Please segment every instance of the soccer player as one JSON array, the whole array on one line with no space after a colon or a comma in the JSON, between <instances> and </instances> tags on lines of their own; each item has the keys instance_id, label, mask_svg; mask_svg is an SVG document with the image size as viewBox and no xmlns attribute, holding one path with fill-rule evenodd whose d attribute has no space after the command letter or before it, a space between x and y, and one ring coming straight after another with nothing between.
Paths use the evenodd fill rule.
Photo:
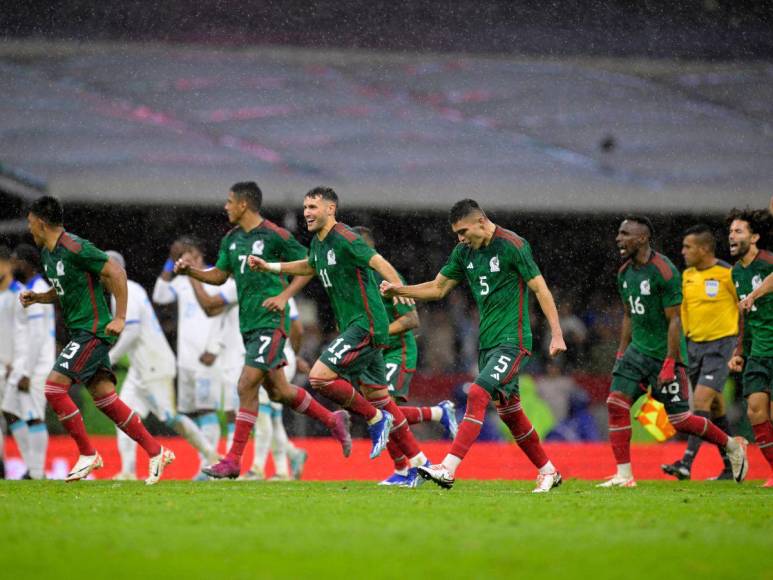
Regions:
<instances>
[{"instance_id":1,"label":"soccer player","mask_svg":"<svg viewBox=\"0 0 773 580\"><path fill-rule=\"evenodd\" d=\"M340 334L323 352L310 371L309 381L321 394L361 416L367 421L372 444L371 458L377 457L392 438L410 463L411 488L421 481L415 468L428 462L418 445L403 414L388 394L383 351L388 339L388 320L373 272L392 282L399 283L399 276L393 267L350 228L335 218L339 203L338 195L332 188L319 186L309 191L304 197L304 217L309 231L314 233L308 257L291 262L272 262L255 255L248 257L250 267L257 270L301 276L316 274L320 279L330 300ZM357 383L365 396L356 391L352 383Z\"/></svg>"},{"instance_id":2,"label":"soccer player","mask_svg":"<svg viewBox=\"0 0 773 580\"><path fill-rule=\"evenodd\" d=\"M8 378L6 390L2 402L2 409L28 470L23 478L44 479L46 453L48 445L48 433L45 421L45 379L55 360L55 310L51 304L38 304L24 309L17 298L14 305L15 312L13 330L14 353L11 373ZM31 290L42 294L50 289L38 272L39 255L35 248L25 243L15 247L11 257L16 280L19 284L18 290Z\"/></svg>"},{"instance_id":3,"label":"soccer player","mask_svg":"<svg viewBox=\"0 0 773 580\"><path fill-rule=\"evenodd\" d=\"M712 422L729 435L729 423L725 413L725 404L722 392L729 372L728 363L736 346L738 331L738 317L737 298L731 275L731 265L716 258L715 253L716 240L709 227L702 224L688 228L683 239L682 252L687 268L683 273L682 282L683 299L680 314L683 332L687 339L688 359L688 376L694 389L693 397L694 415L701 417L711 417ZM674 463L660 466L664 472L681 480L690 478L692 464L702 443L701 437L689 435L687 448L682 458ZM718 447L724 466L723 471L713 479L726 480L733 478L731 466L724 448Z\"/></svg>"},{"instance_id":4,"label":"soccer player","mask_svg":"<svg viewBox=\"0 0 773 580\"><path fill-rule=\"evenodd\" d=\"M208 339L214 325L222 324L221 317L209 318L197 302L192 284L186 276L174 276L174 263L186 252L192 262L203 267L204 259L199 242L191 237L182 237L171 244L169 257L155 283L152 298L155 304L166 304L177 303L177 408L179 412L194 419L204 434L210 446L217 450L221 435L221 426L216 412L222 393L220 361L211 353L206 352ZM200 453L200 468L208 466L208 458ZM193 479L205 480L206 476L201 472ZM216 292L215 286L207 286L207 292Z\"/></svg>"},{"instance_id":5,"label":"soccer player","mask_svg":"<svg viewBox=\"0 0 773 580\"><path fill-rule=\"evenodd\" d=\"M161 328L145 289L133 280L127 280L128 295L125 328L109 353L110 362L113 366L124 356L128 356L130 366L120 392L120 398L144 419L151 413L183 437L211 462L218 460L216 450L210 445L197 425L189 417L177 413L175 406L174 383L176 364L174 354ZM136 480L136 443L120 430L117 430L117 443L121 460L121 470L113 479L120 480ZM125 260L119 252L109 251L105 253L125 270ZM117 306L113 298L113 310Z\"/></svg>"},{"instance_id":6,"label":"soccer player","mask_svg":"<svg viewBox=\"0 0 773 580\"><path fill-rule=\"evenodd\" d=\"M773 470L773 424L771 420L771 390L773 386L773 294L769 293L756 298L744 315L743 330L751 335L751 351L743 352L743 340L739 340L737 349L730 362L730 369L737 373L743 371L743 392L748 404L747 414L753 430L756 442L769 465ZM744 300L762 285L763 281L773 274L773 253L757 248L761 237L769 228L769 218L762 211L746 210L733 210L728 218L730 253L737 260L732 270L732 276L739 299ZM765 482L764 487L773 487L773 475Z\"/></svg>"},{"instance_id":7,"label":"soccer player","mask_svg":"<svg viewBox=\"0 0 773 580\"><path fill-rule=\"evenodd\" d=\"M404 403L408 400L411 381L416 370L418 352L414 330L419 328L419 317L414 304L404 304L391 298L382 297L389 322L389 338L384 355L387 384L390 395L395 402ZM444 426L448 435L453 439L458 429L454 403L446 399L435 406L424 407L400 406L409 424L414 424L428 421L437 422ZM380 484L389 486L402 486L410 484L408 461L394 442L390 440L387 449L394 463L394 473ZM369 247L375 249L375 242L371 230L363 226L355 226L354 231L360 235ZM380 285L383 278L376 274L376 282Z\"/></svg>"},{"instance_id":8,"label":"soccer player","mask_svg":"<svg viewBox=\"0 0 773 580\"><path fill-rule=\"evenodd\" d=\"M272 399L290 405L293 410L311 417L326 425L335 439L341 443L345 457L350 454L349 414L344 411L332 413L315 400L306 390L287 383L282 368L285 364L283 349L288 328L287 301L309 281L309 277L297 276L288 286L283 278L252 271L246 266L249 255L262 255L270 259L298 259L306 256L305 248L288 232L261 216L262 193L256 182L239 182L230 189L225 206L229 222L235 226L222 240L216 266L208 269L197 268L184 256L175 265L175 271L209 284L223 285L230 275L235 279L238 295L240 328L246 350L245 361L238 387L240 408L236 420L236 428L232 444L225 458L216 464L205 469L206 474L216 478L236 478L240 475L242 455L257 418L259 405L258 388L263 383Z\"/></svg>"},{"instance_id":9,"label":"soccer player","mask_svg":"<svg viewBox=\"0 0 773 580\"><path fill-rule=\"evenodd\" d=\"M539 471L535 493L544 493L561 484L561 476L543 450L538 435L520 406L518 374L530 355L532 343L528 309L528 289L534 292L551 328L550 356L556 356L566 350L553 297L533 258L530 246L525 239L493 223L475 200L465 199L454 204L449 213L450 225L459 242L435 280L407 287L390 281L381 282L383 296L403 296L421 300L438 300L444 297L461 282L467 281L480 313L479 374L470 388L464 417L449 452L440 464L419 468L419 475L449 490L455 482L455 472L480 433L488 404L494 398L499 416L510 430L519 446Z\"/></svg>"},{"instance_id":10,"label":"soccer player","mask_svg":"<svg viewBox=\"0 0 773 580\"><path fill-rule=\"evenodd\" d=\"M9 329L13 328L15 318L14 313L15 305L18 301L18 294L22 286L13 278L13 269L10 249L4 245L0 245L0 328ZM6 332L0 333L0 401L5 394L7 376L10 372L13 359L14 346L13 341L13 332ZM4 450L4 438L2 425L0 425L0 479L5 479Z\"/></svg>"},{"instance_id":11,"label":"soccer player","mask_svg":"<svg viewBox=\"0 0 773 580\"><path fill-rule=\"evenodd\" d=\"M52 286L52 290L42 293L24 289L19 296L22 306L29 307L36 303L49 304L59 301L70 341L59 354L45 384L46 398L62 424L78 446L80 457L64 481L83 479L102 465L102 459L90 441L80 412L68 394L70 386L75 382L85 385L98 408L144 449L150 458L148 485L155 484L161 476L165 467L174 460L174 453L162 446L148 433L138 415L122 402L115 391L115 377L112 372L108 354L110 347L125 327L127 300L127 284L124 270L90 242L63 230L63 206L53 196L42 196L32 203L27 217L30 231L36 244L41 250L41 258L45 274ZM115 318L111 316L104 289L110 290L116 300Z\"/></svg>"},{"instance_id":12,"label":"soccer player","mask_svg":"<svg viewBox=\"0 0 773 580\"><path fill-rule=\"evenodd\" d=\"M706 417L693 415L689 409L689 386L680 350L682 336L679 312L682 301L681 276L669 259L651 248L651 240L654 230L649 219L642 216L628 216L620 225L616 238L620 256L625 260L617 275L618 289L624 308L620 343L613 371L611 391L607 401L610 443L617 465L617 472L598 487L636 487L630 457L631 424L630 407L644 392L640 385L651 385L653 397L664 404L669 420L677 431L697 436L727 450L734 477L738 482L743 481L748 470L745 439L730 437Z\"/></svg>"}]
</instances>

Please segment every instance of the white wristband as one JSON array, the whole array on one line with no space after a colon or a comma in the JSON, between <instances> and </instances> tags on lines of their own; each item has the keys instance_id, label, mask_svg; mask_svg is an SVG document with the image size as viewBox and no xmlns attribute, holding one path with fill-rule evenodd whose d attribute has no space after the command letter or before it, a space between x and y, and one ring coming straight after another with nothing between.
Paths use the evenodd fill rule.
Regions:
<instances>
[{"instance_id":1,"label":"white wristband","mask_svg":"<svg viewBox=\"0 0 773 580\"><path fill-rule=\"evenodd\" d=\"M267 269L271 272L277 273L281 273L281 263L277 262L267 262Z\"/></svg>"}]
</instances>

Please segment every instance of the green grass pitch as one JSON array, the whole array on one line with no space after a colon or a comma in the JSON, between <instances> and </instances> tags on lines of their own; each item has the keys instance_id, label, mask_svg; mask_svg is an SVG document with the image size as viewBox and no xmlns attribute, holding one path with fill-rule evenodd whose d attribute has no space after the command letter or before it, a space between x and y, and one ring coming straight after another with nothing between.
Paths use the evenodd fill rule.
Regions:
<instances>
[{"instance_id":1,"label":"green grass pitch","mask_svg":"<svg viewBox=\"0 0 773 580\"><path fill-rule=\"evenodd\" d=\"M558 578L621 579L706 578L773 579L773 490L759 488L759 482L640 482L638 489L597 490L588 482L569 481L546 496L531 495L532 483L460 481L451 492L427 484L416 490L390 489L363 482L295 482L289 483L164 481L151 488L135 482L86 481L68 485L61 482L0 482L0 568L4 578L224 578L334 578L342 579L420 577L461 578Z\"/></svg>"}]
</instances>

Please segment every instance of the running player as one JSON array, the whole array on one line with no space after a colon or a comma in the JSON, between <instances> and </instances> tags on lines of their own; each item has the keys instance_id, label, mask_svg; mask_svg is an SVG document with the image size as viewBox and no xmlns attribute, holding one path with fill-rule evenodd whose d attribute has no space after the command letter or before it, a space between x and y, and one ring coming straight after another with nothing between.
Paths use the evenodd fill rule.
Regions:
<instances>
[{"instance_id":1,"label":"running player","mask_svg":"<svg viewBox=\"0 0 773 580\"><path fill-rule=\"evenodd\" d=\"M220 361L211 353L206 352L208 338L214 325L222 324L222 318L209 318L198 304L190 280L183 276L174 276L174 262L186 253L195 264L203 266L204 258L199 242L191 237L183 237L172 243L169 256L154 286L152 298L155 304L166 304L177 303L177 408L179 412L193 418L204 434L210 446L217 451L221 436L221 427L216 411L221 399L221 378ZM209 464L208 458L200 453L200 468ZM207 480L206 476L200 471L194 480ZM207 291L215 292L215 286L208 286Z\"/></svg>"},{"instance_id":2,"label":"running player","mask_svg":"<svg viewBox=\"0 0 773 580\"><path fill-rule=\"evenodd\" d=\"M18 295L22 286L14 280L10 249L4 245L0 245L0 328L9 329L13 328L15 316L15 305L18 301ZM0 402L4 395L6 387L6 376L10 374L14 351L13 332L2 332L0 336ZM2 425L0 423L0 479L5 479L5 445Z\"/></svg>"},{"instance_id":3,"label":"running player","mask_svg":"<svg viewBox=\"0 0 773 580\"><path fill-rule=\"evenodd\" d=\"M389 322L389 337L384 355L387 383L390 395L396 403L405 403L408 399L411 381L416 371L418 352L414 330L419 328L419 317L414 304L395 302L393 298L382 297ZM401 409L409 424L425 422L436 422L441 424L452 439L456 436L457 426L454 403L446 399L436 406L416 407L401 405ZM394 463L395 472L380 484L389 486L402 486L410 484L408 460L392 440L386 447ZM369 247L375 249L375 242L371 230L363 226L358 226L353 228L363 239ZM376 273L376 281L379 285L383 279Z\"/></svg>"},{"instance_id":4,"label":"running player","mask_svg":"<svg viewBox=\"0 0 773 580\"><path fill-rule=\"evenodd\" d=\"M730 368L735 372L743 372L743 392L748 404L747 411L757 445L773 470L773 424L771 420L771 390L773 386L773 293L756 297L744 315L744 332L751 334L751 349L746 353L743 349L743 340L739 340L737 349L730 362ZM773 272L773 253L758 248L761 236L770 231L769 218L762 211L744 210L735 210L728 216L730 253L737 260L732 270L732 276L738 296L742 301L759 288ZM773 488L773 474L763 486Z\"/></svg>"},{"instance_id":5,"label":"running player","mask_svg":"<svg viewBox=\"0 0 773 580\"><path fill-rule=\"evenodd\" d=\"M734 477L738 482L743 481L748 470L746 455L746 441L741 438L731 438L706 417L693 415L689 409L689 386L680 350L682 336L679 312L682 301L681 276L669 259L651 248L651 240L654 230L649 219L641 216L628 216L620 225L616 239L620 255L625 261L617 274L618 290L624 306L624 313L620 344L612 373L613 377L610 394L607 400L610 442L617 465L617 472L598 487L636 487L630 460L631 423L630 407L645 392L641 385L651 385L653 397L665 405L669 420L677 431L697 436L727 450Z\"/></svg>"},{"instance_id":6,"label":"running player","mask_svg":"<svg viewBox=\"0 0 773 580\"><path fill-rule=\"evenodd\" d=\"M55 311L52 304L38 304L24 309L17 298L14 305L15 312L13 330L14 353L12 367L2 405L10 430L18 445L27 470L23 478L45 479L45 462L48 443L48 433L45 421L46 400L45 395L45 379L54 362L56 354L55 333ZM39 255L35 247L21 243L12 254L12 261L15 277L21 291L25 289L43 293L50 289L38 272Z\"/></svg>"},{"instance_id":7,"label":"running player","mask_svg":"<svg viewBox=\"0 0 773 580\"><path fill-rule=\"evenodd\" d=\"M348 456L351 450L348 413L344 411L332 413L316 401L303 389L288 383L281 368L285 365L283 350L288 327L287 301L310 281L308 277L298 276L286 287L285 279L251 271L247 266L247 259L251 254L264 256L270 259L296 259L305 257L305 250L288 231L261 217L262 192L255 182L239 182L232 187L225 205L230 223L236 226L222 239L216 267L205 269L197 268L184 256L175 265L175 271L209 284L223 285L230 275L235 278L238 296L240 327L246 350L245 363L238 385L240 407L237 417L233 442L226 457L216 464L205 469L205 473L216 478L236 478L240 475L242 455L257 418L259 405L258 388L263 383L272 399L288 405L295 411L309 416L325 424L342 446L344 455Z\"/></svg>"},{"instance_id":8,"label":"running player","mask_svg":"<svg viewBox=\"0 0 773 580\"><path fill-rule=\"evenodd\" d=\"M450 209L449 222L459 241L445 265L433 281L411 286L386 281L380 284L383 296L405 296L420 300L437 300L443 298L463 280L469 285L480 312L479 374L469 391L465 415L449 452L440 464L419 468L419 475L449 490L455 482L455 472L480 433L488 404L494 396L499 416L510 430L519 446L539 471L535 493L544 493L561 484L561 476L543 450L539 437L521 407L519 395L518 374L530 355L532 338L529 321L527 288L534 292L552 331L549 349L550 356L556 356L566 350L553 297L532 256L527 240L491 222L477 202L471 199L463 199Z\"/></svg>"},{"instance_id":9,"label":"running player","mask_svg":"<svg viewBox=\"0 0 773 580\"><path fill-rule=\"evenodd\" d=\"M56 197L42 196L32 204L27 217L30 231L36 244L41 250L43 269L53 288L43 294L26 289L19 294L22 305L28 307L38 303L47 304L59 301L70 341L59 354L45 384L46 399L78 447L80 456L65 480L72 481L84 478L102 465L102 458L93 446L86 432L84 421L68 392L73 383L84 384L92 396L97 407L145 450L150 458L148 485L155 484L161 476L165 467L174 460L174 453L163 447L148 433L138 415L122 402L115 391L115 379L108 356L109 348L124 329L127 305L127 284L124 270L90 242L65 231L63 227L63 209ZM106 287L116 298L116 315L112 318L104 293Z\"/></svg>"},{"instance_id":10,"label":"running player","mask_svg":"<svg viewBox=\"0 0 773 580\"><path fill-rule=\"evenodd\" d=\"M183 437L211 462L219 460L216 451L209 443L197 425L189 417L177 413L175 406L174 383L176 364L174 354L161 328L145 289L133 280L127 280L128 297L125 329L109 352L110 361L113 366L124 356L129 356L129 370L121 387L120 398L144 419L151 413ZM121 470L113 479L120 480L136 480L136 443L120 430L117 430L117 443L121 460ZM105 253L125 270L125 260L119 252L109 251ZM113 310L117 306L113 298Z\"/></svg>"},{"instance_id":11,"label":"running player","mask_svg":"<svg viewBox=\"0 0 773 580\"><path fill-rule=\"evenodd\" d=\"M682 328L687 339L688 359L688 376L694 389L693 396L694 415L708 418L723 431L729 435L729 423L725 413L725 402L722 393L729 372L728 363L736 346L738 330L738 316L737 299L731 275L731 265L715 257L716 240L709 227L703 224L688 228L683 239L682 252L687 268L684 272L682 281L683 299L680 313ZM682 458L674 463L660 466L665 473L681 479L690 479L692 464L703 440L695 435L689 435L687 448ZM723 471L713 479L721 480L733 479L731 466L724 448L718 447L724 466Z\"/></svg>"},{"instance_id":12,"label":"running player","mask_svg":"<svg viewBox=\"0 0 773 580\"><path fill-rule=\"evenodd\" d=\"M371 458L378 456L392 438L408 459L410 466L411 488L421 482L415 468L428 462L417 443L402 412L389 396L382 350L388 339L388 318L380 297L373 272L377 272L384 278L397 283L400 279L393 267L350 228L336 220L339 199L335 191L328 187L316 187L308 192L304 199L304 216L309 231L314 233L308 257L291 262L270 262L254 255L249 257L250 268L258 270L304 276L315 274L319 277L330 299L340 334L322 353L311 369L309 380L312 386L328 398L360 415L367 421L372 443ZM359 385L365 397L354 389L355 382Z\"/></svg>"}]
</instances>

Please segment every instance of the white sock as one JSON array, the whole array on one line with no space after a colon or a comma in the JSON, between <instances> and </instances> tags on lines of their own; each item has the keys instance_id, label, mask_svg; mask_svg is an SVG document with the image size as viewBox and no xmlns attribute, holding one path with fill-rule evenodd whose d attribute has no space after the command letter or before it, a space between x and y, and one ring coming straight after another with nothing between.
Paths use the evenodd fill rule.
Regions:
<instances>
[{"instance_id":1,"label":"white sock","mask_svg":"<svg viewBox=\"0 0 773 580\"><path fill-rule=\"evenodd\" d=\"M383 417L383 415L380 409L376 409L377 413L376 414L372 419L367 421L368 425L373 425L380 421Z\"/></svg>"},{"instance_id":2,"label":"white sock","mask_svg":"<svg viewBox=\"0 0 773 580\"><path fill-rule=\"evenodd\" d=\"M443 461L442 465L450 472L452 476L454 475L456 470L461 463L463 459L451 454L447 454Z\"/></svg>"},{"instance_id":3,"label":"white sock","mask_svg":"<svg viewBox=\"0 0 773 580\"><path fill-rule=\"evenodd\" d=\"M272 453L276 474L281 477L289 477L288 452L288 439L281 415L272 417Z\"/></svg>"},{"instance_id":4,"label":"white sock","mask_svg":"<svg viewBox=\"0 0 773 580\"><path fill-rule=\"evenodd\" d=\"M227 424L227 444L226 449L230 449L232 444L235 431L235 422L230 420Z\"/></svg>"},{"instance_id":5,"label":"white sock","mask_svg":"<svg viewBox=\"0 0 773 580\"><path fill-rule=\"evenodd\" d=\"M265 473L265 466L271 444L273 429L270 413L260 409L255 425L254 450L253 469L261 473Z\"/></svg>"},{"instance_id":6,"label":"white sock","mask_svg":"<svg viewBox=\"0 0 773 580\"><path fill-rule=\"evenodd\" d=\"M45 463L49 437L46 424L42 422L32 425L28 425L29 459L28 468L33 479L45 479Z\"/></svg>"},{"instance_id":7,"label":"white sock","mask_svg":"<svg viewBox=\"0 0 773 580\"><path fill-rule=\"evenodd\" d=\"M418 454L409 460L410 467L416 467L424 465L428 461L425 455L422 451Z\"/></svg>"},{"instance_id":8,"label":"white sock","mask_svg":"<svg viewBox=\"0 0 773 580\"><path fill-rule=\"evenodd\" d=\"M403 468L405 469L395 469L395 474L401 475L403 476L407 476L409 471L408 468Z\"/></svg>"},{"instance_id":9,"label":"white sock","mask_svg":"<svg viewBox=\"0 0 773 580\"><path fill-rule=\"evenodd\" d=\"M214 448L209 442L202 431L191 418L184 415L178 414L171 421L171 426L177 433L181 435L211 463L215 463L219 460L217 454Z\"/></svg>"},{"instance_id":10,"label":"white sock","mask_svg":"<svg viewBox=\"0 0 773 580\"><path fill-rule=\"evenodd\" d=\"M197 417L197 422L205 439L212 448L218 451L221 434L220 424L217 415L213 412L208 412ZM202 456L203 461L207 459Z\"/></svg>"},{"instance_id":11,"label":"white sock","mask_svg":"<svg viewBox=\"0 0 773 580\"><path fill-rule=\"evenodd\" d=\"M554 466L550 460L548 460L548 461L545 465L540 468L539 469L539 473L542 474L550 474L555 472L556 470Z\"/></svg>"},{"instance_id":12,"label":"white sock","mask_svg":"<svg viewBox=\"0 0 773 580\"><path fill-rule=\"evenodd\" d=\"M631 463L627 463L623 464L617 464L617 477L629 479L633 477Z\"/></svg>"},{"instance_id":13,"label":"white sock","mask_svg":"<svg viewBox=\"0 0 773 580\"><path fill-rule=\"evenodd\" d=\"M119 429L117 432L117 442L120 458L121 456L121 472L127 474L136 475L136 454L137 444L127 435Z\"/></svg>"},{"instance_id":14,"label":"white sock","mask_svg":"<svg viewBox=\"0 0 773 580\"><path fill-rule=\"evenodd\" d=\"M29 435L27 423L21 420L17 420L8 426L10 434L15 440L25 466L29 469L30 458L29 439Z\"/></svg>"},{"instance_id":15,"label":"white sock","mask_svg":"<svg viewBox=\"0 0 773 580\"><path fill-rule=\"evenodd\" d=\"M442 409L438 406L435 406L431 407L431 421L434 422L440 422L443 413Z\"/></svg>"}]
</instances>

